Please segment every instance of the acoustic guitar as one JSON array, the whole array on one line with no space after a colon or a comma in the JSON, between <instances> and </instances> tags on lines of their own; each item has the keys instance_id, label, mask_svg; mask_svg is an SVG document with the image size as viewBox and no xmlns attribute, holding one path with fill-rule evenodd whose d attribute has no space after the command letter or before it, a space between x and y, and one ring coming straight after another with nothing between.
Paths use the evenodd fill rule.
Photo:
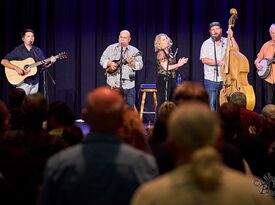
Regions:
<instances>
[{"instance_id":1,"label":"acoustic guitar","mask_svg":"<svg viewBox=\"0 0 275 205\"><path fill-rule=\"evenodd\" d=\"M39 66L43 64L47 64L50 63L51 59L51 57L37 62L35 62L33 58L28 58L24 60L16 60L10 61L10 63L17 66L23 70L24 72L22 75L18 74L15 70L5 67L5 72L8 82L12 84L13 85L17 85L23 82L25 78L35 75L37 72L37 66ZM67 58L67 54L66 52L62 52L55 56L53 56L57 59L63 59Z\"/></svg>"}]
</instances>

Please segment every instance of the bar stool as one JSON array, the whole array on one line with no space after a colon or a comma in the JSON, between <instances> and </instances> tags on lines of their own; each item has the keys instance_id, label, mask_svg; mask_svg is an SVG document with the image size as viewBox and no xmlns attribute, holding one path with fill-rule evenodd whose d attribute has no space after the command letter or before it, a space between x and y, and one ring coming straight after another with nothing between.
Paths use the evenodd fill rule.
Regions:
<instances>
[{"instance_id":1,"label":"bar stool","mask_svg":"<svg viewBox=\"0 0 275 205\"><path fill-rule=\"evenodd\" d=\"M140 87L140 92L142 92L142 97L140 109L140 117L141 121L143 117L143 114L156 114L157 100L156 92L157 94L156 84L141 84ZM144 108L146 100L147 93L153 93L154 112L151 111L151 112L148 111L144 112Z\"/></svg>"}]
</instances>

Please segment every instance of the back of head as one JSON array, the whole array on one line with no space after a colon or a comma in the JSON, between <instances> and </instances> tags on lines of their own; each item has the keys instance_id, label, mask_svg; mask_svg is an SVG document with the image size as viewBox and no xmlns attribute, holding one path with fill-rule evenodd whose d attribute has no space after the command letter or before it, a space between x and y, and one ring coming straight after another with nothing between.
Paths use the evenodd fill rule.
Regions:
<instances>
[{"instance_id":1,"label":"back of head","mask_svg":"<svg viewBox=\"0 0 275 205\"><path fill-rule=\"evenodd\" d=\"M209 98L208 94L204 88L201 83L189 81L186 81L176 88L173 98L176 105L178 105L184 102L191 101L189 100L195 101L193 100L198 101L206 104L209 105Z\"/></svg>"},{"instance_id":2,"label":"back of head","mask_svg":"<svg viewBox=\"0 0 275 205\"><path fill-rule=\"evenodd\" d=\"M159 108L159 115L156 120L150 138L147 139L152 147L157 146L163 143L165 143L167 136L167 123L169 118L171 114L176 108L176 104L172 102L168 101L165 101Z\"/></svg>"},{"instance_id":3,"label":"back of head","mask_svg":"<svg viewBox=\"0 0 275 205\"><path fill-rule=\"evenodd\" d=\"M0 134L4 132L6 130L9 123L8 124L9 116L9 111L7 107L4 102L3 103L0 99Z\"/></svg>"},{"instance_id":4,"label":"back of head","mask_svg":"<svg viewBox=\"0 0 275 205\"><path fill-rule=\"evenodd\" d=\"M247 103L246 96L243 92L235 92L231 94L229 100L229 102L237 105L242 108L245 108Z\"/></svg>"},{"instance_id":5,"label":"back of head","mask_svg":"<svg viewBox=\"0 0 275 205\"><path fill-rule=\"evenodd\" d=\"M87 102L86 106L83 110L83 115L84 119L90 126L92 132L115 132L122 124L123 97L116 91L108 87L99 87L93 91L88 94Z\"/></svg>"},{"instance_id":6,"label":"back of head","mask_svg":"<svg viewBox=\"0 0 275 205\"><path fill-rule=\"evenodd\" d=\"M176 104L170 101L165 101L159 108L158 112L160 117L161 116L169 117L173 110L176 109Z\"/></svg>"},{"instance_id":7,"label":"back of head","mask_svg":"<svg viewBox=\"0 0 275 205\"><path fill-rule=\"evenodd\" d=\"M8 105L10 109L15 108L20 108L22 104L24 99L26 96L26 94L24 90L20 88L15 88L11 90L10 89L8 96L8 103L9 101Z\"/></svg>"},{"instance_id":8,"label":"back of head","mask_svg":"<svg viewBox=\"0 0 275 205\"><path fill-rule=\"evenodd\" d=\"M275 125L275 105L273 104L269 104L265 106L264 107L262 110L262 115L264 119L270 122L274 122Z\"/></svg>"},{"instance_id":9,"label":"back of head","mask_svg":"<svg viewBox=\"0 0 275 205\"><path fill-rule=\"evenodd\" d=\"M67 144L68 142L68 145L72 146L79 143L83 141L83 135L81 129L79 127L72 125L68 126L67 125L64 129L63 134L62 132L62 137L66 142Z\"/></svg>"},{"instance_id":10,"label":"back of head","mask_svg":"<svg viewBox=\"0 0 275 205\"><path fill-rule=\"evenodd\" d=\"M24 118L24 127L27 129L35 130L38 129L42 129L42 122L46 120L47 112L47 103L44 97L41 93L37 93L35 94L27 95L23 102L22 107L23 114Z\"/></svg>"},{"instance_id":11,"label":"back of head","mask_svg":"<svg viewBox=\"0 0 275 205\"><path fill-rule=\"evenodd\" d=\"M59 101L54 101L56 102L52 102L49 106L48 117L48 121L50 128L50 129L55 128L53 124L52 126L53 123L64 126L68 126L73 125L75 119L73 114L71 110L65 102ZM53 121L55 122L52 122Z\"/></svg>"},{"instance_id":12,"label":"back of head","mask_svg":"<svg viewBox=\"0 0 275 205\"><path fill-rule=\"evenodd\" d=\"M224 103L220 108L218 112L224 129L225 135L227 137L233 137L235 134L240 132L241 130L241 123L240 112L240 108L238 105L231 103Z\"/></svg>"},{"instance_id":13,"label":"back of head","mask_svg":"<svg viewBox=\"0 0 275 205\"><path fill-rule=\"evenodd\" d=\"M141 120L137 112L132 109L129 105L125 104L123 110L123 125L119 128L118 133L118 135L122 141L136 148L144 151L148 148L145 139L145 131Z\"/></svg>"},{"instance_id":14,"label":"back of head","mask_svg":"<svg viewBox=\"0 0 275 205\"><path fill-rule=\"evenodd\" d=\"M221 170L220 169L220 162L219 155L214 147L216 143L219 132L219 122L215 113L210 110L209 106L203 103L196 102L184 103L172 113L168 126L169 140L175 147L182 156L182 160L189 162L192 177L199 188L204 191L211 191L218 187L220 179Z\"/></svg>"}]
</instances>

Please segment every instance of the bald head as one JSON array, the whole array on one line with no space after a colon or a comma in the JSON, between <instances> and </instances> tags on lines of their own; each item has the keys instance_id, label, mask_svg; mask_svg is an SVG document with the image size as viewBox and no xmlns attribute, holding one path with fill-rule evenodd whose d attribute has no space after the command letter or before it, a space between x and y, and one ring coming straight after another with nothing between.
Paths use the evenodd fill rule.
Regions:
<instances>
[{"instance_id":1,"label":"bald head","mask_svg":"<svg viewBox=\"0 0 275 205\"><path fill-rule=\"evenodd\" d=\"M122 34L126 35L130 37L130 32L127 30L123 30L120 32L120 36Z\"/></svg>"},{"instance_id":2,"label":"bald head","mask_svg":"<svg viewBox=\"0 0 275 205\"><path fill-rule=\"evenodd\" d=\"M124 44L126 48L128 46L131 40L130 32L127 30L122 30L119 35L119 42L120 44Z\"/></svg>"},{"instance_id":3,"label":"bald head","mask_svg":"<svg viewBox=\"0 0 275 205\"><path fill-rule=\"evenodd\" d=\"M88 94L86 110L86 120L90 124L92 132L111 132L116 130L121 125L122 121L122 115L123 97L115 90L113 90L108 87L101 87L96 89Z\"/></svg>"}]
</instances>

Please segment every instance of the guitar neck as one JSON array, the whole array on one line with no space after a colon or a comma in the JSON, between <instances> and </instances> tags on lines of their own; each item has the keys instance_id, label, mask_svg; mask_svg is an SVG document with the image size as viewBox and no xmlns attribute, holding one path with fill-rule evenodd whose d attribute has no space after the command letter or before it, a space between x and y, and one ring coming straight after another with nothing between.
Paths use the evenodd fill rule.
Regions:
<instances>
[{"instance_id":1,"label":"guitar neck","mask_svg":"<svg viewBox=\"0 0 275 205\"><path fill-rule=\"evenodd\" d=\"M226 48L225 61L226 59L225 66L225 70L224 68L225 73L228 73L229 63L229 58L230 44L231 44L230 39L230 34L227 34L227 43ZM231 25L229 25L229 29L231 29Z\"/></svg>"},{"instance_id":2,"label":"guitar neck","mask_svg":"<svg viewBox=\"0 0 275 205\"><path fill-rule=\"evenodd\" d=\"M51 57L46 59L45 59L32 64L29 66L30 68L40 66L40 65L49 63L51 61ZM54 56L57 60L59 57L59 55Z\"/></svg>"}]
</instances>

